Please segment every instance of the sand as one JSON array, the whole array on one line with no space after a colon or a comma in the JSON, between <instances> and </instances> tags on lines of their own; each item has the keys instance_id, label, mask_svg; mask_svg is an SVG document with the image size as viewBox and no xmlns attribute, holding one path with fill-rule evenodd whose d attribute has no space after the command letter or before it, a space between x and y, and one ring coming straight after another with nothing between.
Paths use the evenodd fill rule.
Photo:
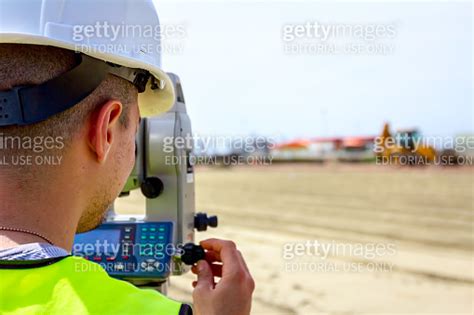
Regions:
<instances>
[{"instance_id":1,"label":"sand","mask_svg":"<svg viewBox=\"0 0 474 315\"><path fill-rule=\"evenodd\" d=\"M403 169L365 165L325 165L277 165L266 167L202 168L197 170L196 181L197 210L219 215L220 228L196 235L198 239L214 237L234 240L244 255L257 284L251 314L474 314L473 218L474 168L445 169L434 167L429 168ZM169 296L184 301L191 301L193 274L172 278ZM137 194L133 194L121 204L135 206L139 204Z\"/></svg>"}]
</instances>

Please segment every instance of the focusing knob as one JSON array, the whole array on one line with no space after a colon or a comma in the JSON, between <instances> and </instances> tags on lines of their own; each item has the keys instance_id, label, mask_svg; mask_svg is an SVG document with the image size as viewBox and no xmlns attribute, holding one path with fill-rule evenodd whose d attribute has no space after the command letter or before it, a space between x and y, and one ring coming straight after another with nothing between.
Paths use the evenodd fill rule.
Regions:
<instances>
[{"instance_id":1,"label":"focusing knob","mask_svg":"<svg viewBox=\"0 0 474 315\"><path fill-rule=\"evenodd\" d=\"M188 243L182 246L182 250L183 252L181 256L181 260L184 264L189 265L193 265L199 261L205 258L205 252L203 248L199 245L196 245L192 243Z\"/></svg>"},{"instance_id":2,"label":"focusing knob","mask_svg":"<svg viewBox=\"0 0 474 315\"><path fill-rule=\"evenodd\" d=\"M216 216L207 216L207 214L205 213L200 213L202 212L195 214L194 223L194 227L195 227L197 231L206 231L208 226L211 227L216 228L218 225L218 217Z\"/></svg>"},{"instance_id":3,"label":"focusing knob","mask_svg":"<svg viewBox=\"0 0 474 315\"><path fill-rule=\"evenodd\" d=\"M153 199L158 197L163 191L164 187L163 183L159 178L155 177L148 177L144 179L144 180L141 184L141 190L144 196L150 199Z\"/></svg>"}]
</instances>

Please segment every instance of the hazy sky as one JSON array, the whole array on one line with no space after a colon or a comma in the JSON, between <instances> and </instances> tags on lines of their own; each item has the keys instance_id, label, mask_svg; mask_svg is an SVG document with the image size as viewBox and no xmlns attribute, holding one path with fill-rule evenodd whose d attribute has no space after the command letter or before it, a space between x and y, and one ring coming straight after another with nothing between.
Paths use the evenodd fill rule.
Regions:
<instances>
[{"instance_id":1,"label":"hazy sky","mask_svg":"<svg viewBox=\"0 0 474 315\"><path fill-rule=\"evenodd\" d=\"M353 2L347 3L302 1L274 2L192 2L171 0L156 2L162 22L168 25L181 25L185 30L185 38L169 37L167 50L177 46L178 52L167 52L163 59L164 69L178 73L182 79L186 100L195 131L204 134L249 134L280 135L286 138L343 135L364 135L379 134L384 121L390 121L394 128L418 127L426 135L449 135L473 131L473 83L472 79L473 33L471 2L444 3L436 2ZM384 55L333 53L304 53L289 55L284 52L284 24L304 24L308 22L337 25L345 24L353 26L373 24L394 27L395 36L367 43L350 37L342 39L343 43L379 44L392 49L391 53ZM314 38L306 39L310 43L316 43Z\"/></svg>"}]
</instances>

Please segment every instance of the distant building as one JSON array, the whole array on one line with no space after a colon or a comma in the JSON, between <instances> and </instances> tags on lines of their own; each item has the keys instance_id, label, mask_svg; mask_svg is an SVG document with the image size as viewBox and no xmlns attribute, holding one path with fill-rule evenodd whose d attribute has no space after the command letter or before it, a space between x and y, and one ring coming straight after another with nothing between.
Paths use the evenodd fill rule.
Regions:
<instances>
[{"instance_id":1,"label":"distant building","mask_svg":"<svg viewBox=\"0 0 474 315\"><path fill-rule=\"evenodd\" d=\"M344 139L341 146L340 150L337 151L338 160L342 161L353 162L358 162L369 161L374 158L374 143L375 137L350 137Z\"/></svg>"},{"instance_id":2,"label":"distant building","mask_svg":"<svg viewBox=\"0 0 474 315\"><path fill-rule=\"evenodd\" d=\"M309 140L305 139L299 139L283 143L276 145L270 153L273 157L274 161L299 161L318 162L334 160L347 161L362 161L371 160L374 156L373 149L375 137L352 137L346 138L340 137L314 138Z\"/></svg>"},{"instance_id":3,"label":"distant building","mask_svg":"<svg viewBox=\"0 0 474 315\"><path fill-rule=\"evenodd\" d=\"M311 140L313 149L320 158L324 160L335 160L337 157L337 152L342 148L343 139L339 137L328 137L324 138L315 138Z\"/></svg>"},{"instance_id":4,"label":"distant building","mask_svg":"<svg viewBox=\"0 0 474 315\"><path fill-rule=\"evenodd\" d=\"M308 140L293 140L293 141L281 143L274 146L270 153L272 156L274 162L282 161L316 161L317 157L314 153L311 147L311 142Z\"/></svg>"}]
</instances>

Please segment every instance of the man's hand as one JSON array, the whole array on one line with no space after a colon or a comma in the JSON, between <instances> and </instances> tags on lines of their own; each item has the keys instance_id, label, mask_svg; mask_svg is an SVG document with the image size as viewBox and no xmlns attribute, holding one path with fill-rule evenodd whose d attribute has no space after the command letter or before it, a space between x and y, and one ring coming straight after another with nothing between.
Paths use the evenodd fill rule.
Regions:
<instances>
[{"instance_id":1,"label":"man's hand","mask_svg":"<svg viewBox=\"0 0 474 315\"><path fill-rule=\"evenodd\" d=\"M209 239L199 243L206 251L206 260L201 260L192 268L192 272L198 275L198 280L192 283L195 288L193 293L194 309L196 315L246 315L250 314L252 294L255 288L255 284L246 265L245 261L233 242L215 239ZM214 277L221 278L216 284Z\"/></svg>"}]
</instances>

